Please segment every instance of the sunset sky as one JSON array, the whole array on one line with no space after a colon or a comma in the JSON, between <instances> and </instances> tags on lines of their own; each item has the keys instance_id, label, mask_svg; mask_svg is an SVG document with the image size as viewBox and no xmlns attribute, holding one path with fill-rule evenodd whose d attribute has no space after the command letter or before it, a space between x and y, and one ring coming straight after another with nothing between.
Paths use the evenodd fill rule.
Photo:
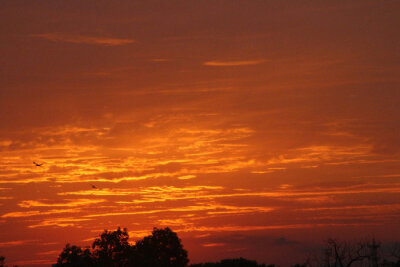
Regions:
<instances>
[{"instance_id":1,"label":"sunset sky","mask_svg":"<svg viewBox=\"0 0 400 267\"><path fill-rule=\"evenodd\" d=\"M400 1L285 1L104 1L32 1L6 0L0 2L0 253L8 263L23 266L47 266L54 262L66 243L87 246L105 229L114 230L119 226L128 228L132 242L150 234L153 227L169 227L178 233L192 263L242 256L262 262L286 265L300 262L330 237L356 239L372 236L389 243L400 238ZM38 168L32 161L44 164Z\"/></svg>"}]
</instances>

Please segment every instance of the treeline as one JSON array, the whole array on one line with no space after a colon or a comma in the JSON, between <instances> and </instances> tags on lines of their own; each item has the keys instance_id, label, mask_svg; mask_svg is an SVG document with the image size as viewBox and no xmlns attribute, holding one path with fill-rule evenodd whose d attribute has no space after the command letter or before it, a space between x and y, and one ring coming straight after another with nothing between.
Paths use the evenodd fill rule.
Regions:
<instances>
[{"instance_id":1,"label":"treeline","mask_svg":"<svg viewBox=\"0 0 400 267\"><path fill-rule=\"evenodd\" d=\"M182 267L187 266L189 262L187 252L183 247L176 233L169 228L161 229L154 228L151 235L145 237L132 245L128 242L129 236L126 228L122 230L119 228L113 232L105 230L99 237L95 239L91 247L86 249L68 244L66 246L59 256L57 262L54 266L61 267L113 267L134 266L147 267L166 266Z\"/></svg>"},{"instance_id":2,"label":"treeline","mask_svg":"<svg viewBox=\"0 0 400 267\"><path fill-rule=\"evenodd\" d=\"M205 263L193 264L189 266L191 267L274 267L274 265L271 265L259 264L255 261L249 260L242 258L238 258L240 259L226 259L219 261L221 262L209 263Z\"/></svg>"},{"instance_id":3,"label":"treeline","mask_svg":"<svg viewBox=\"0 0 400 267\"><path fill-rule=\"evenodd\" d=\"M59 256L56 263L52 266L59 267L189 267L249 267L267 267L266 264L257 264L257 262L241 258L237 259L228 259L213 263L205 263L188 265L189 262L188 255L176 233L167 227L163 229L154 228L151 235L147 236L142 239L137 241L132 245L128 242L129 236L126 228L124 229L119 228L115 231L109 231L105 230L99 237L95 239L91 246L92 247L82 248L78 246L67 244Z\"/></svg>"},{"instance_id":4,"label":"treeline","mask_svg":"<svg viewBox=\"0 0 400 267\"><path fill-rule=\"evenodd\" d=\"M249 260L243 258L233 259L227 259L212 263L202 263L189 265L188 255L176 233L167 227L163 229L154 228L151 235L147 236L133 244L128 243L129 236L127 230L119 228L115 231L109 231L105 230L99 237L95 239L91 246L83 248L79 246L67 244L58 257L57 263L53 264L54 267L275 267L271 265L260 264L255 261ZM328 239L320 253L307 257L303 263L294 265L291 267L357 267L361 266L376 267L400 267L400 245L394 245L389 249L383 250L381 244L372 238L359 242L343 242L333 239ZM0 267L5 267L5 258L0 255Z\"/></svg>"}]
</instances>

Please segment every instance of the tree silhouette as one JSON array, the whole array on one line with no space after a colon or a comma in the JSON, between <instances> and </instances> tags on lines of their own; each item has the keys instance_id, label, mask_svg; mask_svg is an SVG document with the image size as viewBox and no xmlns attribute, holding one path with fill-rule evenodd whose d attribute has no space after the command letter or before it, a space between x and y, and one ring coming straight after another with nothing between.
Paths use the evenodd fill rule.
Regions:
<instances>
[{"instance_id":1,"label":"tree silhouette","mask_svg":"<svg viewBox=\"0 0 400 267\"><path fill-rule=\"evenodd\" d=\"M88 249L82 250L80 247L67 245L61 253L58 258L56 266L71 267L81 267L85 266L92 267L157 267L184 267L188 265L187 251L183 249L181 242L176 233L169 228L161 229L154 228L152 234L136 242L135 246L128 243L129 236L127 230L119 228L115 231L109 231L105 230L92 244L92 250Z\"/></svg>"},{"instance_id":2,"label":"tree silhouette","mask_svg":"<svg viewBox=\"0 0 400 267\"><path fill-rule=\"evenodd\" d=\"M240 258L236 259L225 259L215 263L207 263L193 264L189 266L192 267L274 267L274 265L270 265L266 266L265 264L259 264L255 261L248 260L243 258Z\"/></svg>"},{"instance_id":3,"label":"tree silhouette","mask_svg":"<svg viewBox=\"0 0 400 267\"><path fill-rule=\"evenodd\" d=\"M397 265L398 266L400 266L400 243L395 243L392 250L390 257L394 258Z\"/></svg>"},{"instance_id":4,"label":"tree silhouette","mask_svg":"<svg viewBox=\"0 0 400 267\"><path fill-rule=\"evenodd\" d=\"M59 256L57 262L54 266L73 267L184 267L188 266L188 255L176 233L167 227L163 229L153 228L152 234L145 237L132 245L128 242L129 236L126 228L122 230L119 226L116 231L105 231L94 240L91 248L82 249L81 247L67 244ZM308 258L304 264L291 265L293 267L357 267L361 266L376 267L400 267L400 245L396 242L390 254L385 256L384 250L382 250L381 244L373 238L364 240L357 242L349 242L339 241L335 239L328 239L322 251L323 253ZM193 264L188 267L274 267L274 265L259 264L255 261L249 260L242 258L235 259L225 259L218 262ZM4 267L4 257L0 257L0 267Z\"/></svg>"},{"instance_id":5,"label":"tree silhouette","mask_svg":"<svg viewBox=\"0 0 400 267\"><path fill-rule=\"evenodd\" d=\"M70 244L66 244L66 246L62 252L59 256L56 266L74 267L78 267L93 266L93 260L92 255L89 249L82 250L81 247L73 245L74 246L70 246Z\"/></svg>"},{"instance_id":6,"label":"tree silhouette","mask_svg":"<svg viewBox=\"0 0 400 267\"><path fill-rule=\"evenodd\" d=\"M103 266L107 267L116 266L126 266L128 263L128 255L130 252L130 245L128 241L129 237L128 233L126 228L122 230L119 226L116 231L111 232L106 230L101 234L99 238L96 238L92 245L93 253L96 262L96 266Z\"/></svg>"},{"instance_id":7,"label":"tree silhouette","mask_svg":"<svg viewBox=\"0 0 400 267\"><path fill-rule=\"evenodd\" d=\"M390 267L400 267L400 261L396 261L396 257L392 254L389 258L384 256L384 251L382 251L381 244L373 238L364 240L357 242L346 242L330 238L328 239L321 255L316 255L313 257L308 259L305 266L310 267L317 267L321 266L326 267L343 267L362 266L377 267L381 266ZM394 262L391 258L395 258Z\"/></svg>"},{"instance_id":8,"label":"tree silhouette","mask_svg":"<svg viewBox=\"0 0 400 267\"><path fill-rule=\"evenodd\" d=\"M167 227L168 228L162 229L154 228L152 234L144 238L136 243L136 251L140 261L140 266L147 267L157 266L161 267L165 267L169 266L174 267L182 267L187 266L189 261L187 255L187 251L183 249L181 242L176 233Z\"/></svg>"}]
</instances>

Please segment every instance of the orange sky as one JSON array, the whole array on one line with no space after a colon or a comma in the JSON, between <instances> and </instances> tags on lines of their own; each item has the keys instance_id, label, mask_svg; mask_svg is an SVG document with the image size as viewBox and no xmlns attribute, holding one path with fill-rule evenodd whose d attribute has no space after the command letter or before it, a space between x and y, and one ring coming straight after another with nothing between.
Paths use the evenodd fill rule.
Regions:
<instances>
[{"instance_id":1,"label":"orange sky","mask_svg":"<svg viewBox=\"0 0 400 267\"><path fill-rule=\"evenodd\" d=\"M37 1L0 1L0 255L6 256L7 262L25 266L47 265L56 261L57 256L67 242L84 246L105 229L113 230L118 226L127 227L133 240L150 233L153 227L169 226L182 238L191 262L195 262L242 256L268 263L289 264L300 261L329 237L357 238L373 235L386 242L400 239L400 67L400 1ZM34 167L33 162L45 163L42 167Z\"/></svg>"}]
</instances>

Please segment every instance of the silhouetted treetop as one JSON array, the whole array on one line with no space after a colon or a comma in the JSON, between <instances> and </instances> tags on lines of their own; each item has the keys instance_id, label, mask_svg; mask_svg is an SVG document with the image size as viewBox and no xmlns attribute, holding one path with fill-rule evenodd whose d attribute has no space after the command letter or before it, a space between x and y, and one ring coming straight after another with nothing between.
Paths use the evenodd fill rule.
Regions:
<instances>
[{"instance_id":1,"label":"silhouetted treetop","mask_svg":"<svg viewBox=\"0 0 400 267\"><path fill-rule=\"evenodd\" d=\"M90 249L83 249L78 246L72 246L68 244L66 246L59 256L56 266L73 267L82 267L86 266L91 267L156 267L184 267L188 265L187 251L183 249L181 242L176 233L169 228L161 229L154 228L152 234L136 242L135 246L128 243L129 236L127 230L119 228L115 231L109 231L105 230L99 237L95 239Z\"/></svg>"},{"instance_id":2,"label":"silhouetted treetop","mask_svg":"<svg viewBox=\"0 0 400 267\"><path fill-rule=\"evenodd\" d=\"M105 231L94 240L91 247L82 249L78 246L67 244L59 256L57 262L54 266L71 267L187 267L189 262L188 255L176 233L167 227L163 229L154 228L151 234L138 241L133 245L128 242L129 238L127 230L119 228L115 231ZM309 257L304 264L291 265L294 267L400 267L400 245L395 245L391 251L390 256L383 253L381 244L373 239L368 239L358 242L346 242L333 239L328 239L321 254L317 254L313 257ZM275 267L271 265L260 264L255 261L249 260L242 258L225 259L218 262L193 264L189 267ZM4 257L0 257L0 267L4 267Z\"/></svg>"},{"instance_id":3,"label":"silhouetted treetop","mask_svg":"<svg viewBox=\"0 0 400 267\"><path fill-rule=\"evenodd\" d=\"M66 244L66 246L59 256L56 267L57 266L79 267L90 266L94 265L93 264L93 260L91 252L89 249L82 250L81 247L75 245L71 246L70 244Z\"/></svg>"},{"instance_id":4,"label":"silhouetted treetop","mask_svg":"<svg viewBox=\"0 0 400 267\"><path fill-rule=\"evenodd\" d=\"M116 231L109 231L105 230L100 236L99 238L96 238L92 245L93 252L92 253L96 263L96 266L126 266L128 263L128 255L130 252L130 245L128 241L129 237L128 233L126 228L122 230L119 226Z\"/></svg>"},{"instance_id":5,"label":"silhouetted treetop","mask_svg":"<svg viewBox=\"0 0 400 267\"><path fill-rule=\"evenodd\" d=\"M187 266L189 259L188 261L187 251L183 247L179 238L178 238L177 234L168 227L164 229L160 229L154 228L152 234L144 238L136 243L136 250L139 256L140 256L141 266L147 267L158 266L162 267L167 266L180 267Z\"/></svg>"}]
</instances>

